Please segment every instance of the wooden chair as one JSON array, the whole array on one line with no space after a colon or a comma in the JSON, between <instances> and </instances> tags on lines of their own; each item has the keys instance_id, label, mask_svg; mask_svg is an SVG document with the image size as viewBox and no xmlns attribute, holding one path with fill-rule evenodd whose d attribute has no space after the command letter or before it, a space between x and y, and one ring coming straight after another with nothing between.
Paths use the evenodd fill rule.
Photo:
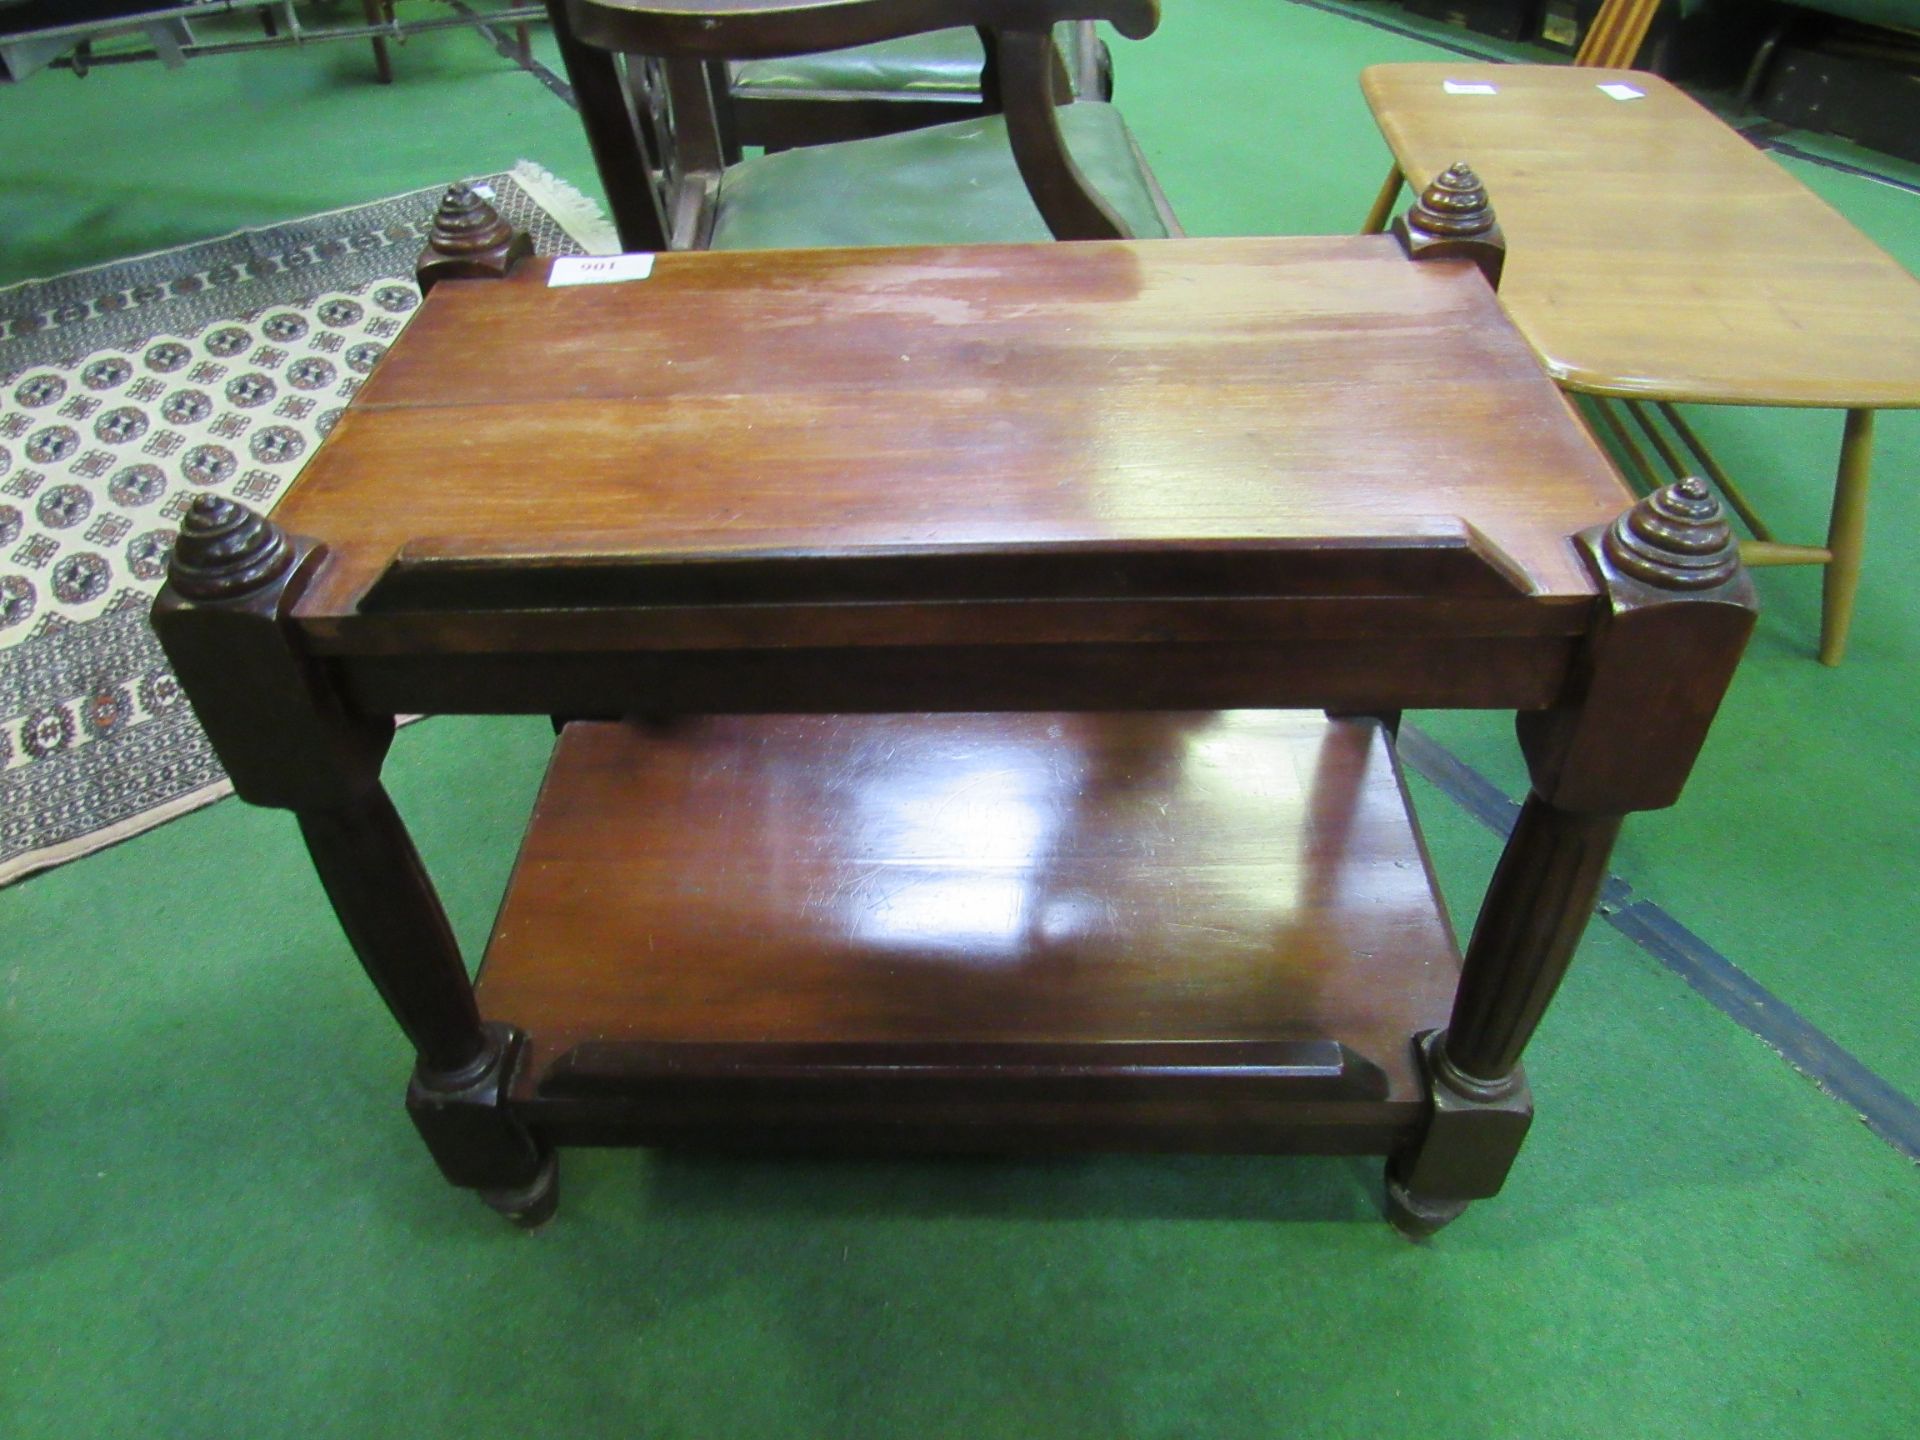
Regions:
<instances>
[{"instance_id":1,"label":"wooden chair","mask_svg":"<svg viewBox=\"0 0 1920 1440\"><path fill-rule=\"evenodd\" d=\"M393 0L360 0L365 23L370 29L394 24ZM392 84L393 72L387 40L384 35L377 33L369 37L374 58L377 79L383 84ZM263 8L258 13L262 31L268 38L275 38L280 34L277 14L273 8Z\"/></svg>"},{"instance_id":2,"label":"wooden chair","mask_svg":"<svg viewBox=\"0 0 1920 1440\"><path fill-rule=\"evenodd\" d=\"M741 62L729 67L729 103L733 140L739 145L775 150L879 135L988 114L981 83L986 56L978 31L957 27L870 45L815 54ZM1073 98L1112 99L1111 56L1089 20L1056 25L1055 38Z\"/></svg>"},{"instance_id":3,"label":"wooden chair","mask_svg":"<svg viewBox=\"0 0 1920 1440\"><path fill-rule=\"evenodd\" d=\"M548 0L555 29L622 242L627 250L787 248L1151 237L1179 234L1179 228L1118 111L1101 101L1059 106L1061 61L1051 33L1060 21L1103 18L1131 39L1149 35L1158 23L1158 0L838 0L680 0L671 6L636 0ZM730 165L723 103L729 62L840 49L948 28L958 23L977 25L992 49L983 79L992 114L907 132L785 151Z\"/></svg>"},{"instance_id":4,"label":"wooden chair","mask_svg":"<svg viewBox=\"0 0 1920 1440\"><path fill-rule=\"evenodd\" d=\"M1632 68L1661 5L1661 0L1605 0L1574 54L1572 64L1577 67L1604 68ZM1395 164L1390 169L1363 226L1363 233L1379 233L1385 230L1405 180L1401 169Z\"/></svg>"}]
</instances>

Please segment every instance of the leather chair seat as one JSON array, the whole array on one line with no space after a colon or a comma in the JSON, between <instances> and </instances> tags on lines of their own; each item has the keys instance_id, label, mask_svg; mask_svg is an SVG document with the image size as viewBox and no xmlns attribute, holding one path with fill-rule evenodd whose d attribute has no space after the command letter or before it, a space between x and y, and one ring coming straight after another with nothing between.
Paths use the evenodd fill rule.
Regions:
<instances>
[{"instance_id":1,"label":"leather chair seat","mask_svg":"<svg viewBox=\"0 0 1920 1440\"><path fill-rule=\"evenodd\" d=\"M1002 116L988 116L890 135L785 151L745 161L727 170L716 213L712 249L743 249L885 245L1040 242L1051 237L1014 164ZM1142 239L1168 235L1130 134L1116 107L1101 102L1077 102L1057 110L1068 150L1093 186Z\"/></svg>"},{"instance_id":2,"label":"leather chair seat","mask_svg":"<svg viewBox=\"0 0 1920 1440\"><path fill-rule=\"evenodd\" d=\"M791 92L947 96L959 101L976 99L985 55L977 31L962 26L847 49L738 63L733 70L733 89L739 97L774 96ZM1069 26L1062 26L1061 44L1070 44Z\"/></svg>"}]
</instances>

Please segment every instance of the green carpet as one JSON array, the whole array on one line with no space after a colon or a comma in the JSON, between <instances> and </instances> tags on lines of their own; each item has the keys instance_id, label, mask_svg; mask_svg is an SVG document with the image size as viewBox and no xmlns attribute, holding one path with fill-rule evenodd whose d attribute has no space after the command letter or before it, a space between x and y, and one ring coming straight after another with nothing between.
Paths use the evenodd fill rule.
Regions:
<instances>
[{"instance_id":1,"label":"green carpet","mask_svg":"<svg viewBox=\"0 0 1920 1440\"><path fill-rule=\"evenodd\" d=\"M1920 1432L1920 1388L1908 1353L1920 1297L1920 1175L1852 1116L1610 929L1597 925L1528 1059L1541 1114L1507 1191L1420 1248L1377 1219L1377 1166L1333 1160L1114 1159L1005 1163L769 1163L569 1151L560 1217L538 1236L521 1235L439 1181L399 1109L407 1053L341 942L288 818L226 802L127 845L0 892L0 1436L82 1435L1203 1436L1905 1436ZM1625 876L1910 1094L1920 1094L1912 841L1920 815L1908 752L1917 648L1915 417L1884 417L1868 566L1852 656L1838 672L1813 664L1817 574L1763 573L1761 631L1689 793L1676 810L1631 821L1616 863ZM360 46L40 78L0 95L0 280L47 273L534 159L582 183L593 173L573 115L472 35L422 37L397 52L398 85L373 87ZM1351 20L1267 0L1176 0L1152 41L1115 44L1120 102L1192 230L1339 231L1356 227L1386 162L1353 80L1362 64L1434 52ZM401 735L387 773L471 954L482 940L551 737L543 721L431 720ZM1729 410L1702 419L1788 531L1819 527L1838 419ZM1810 165L1795 169L1914 268L1920 268L1920 198ZM1478 895L1495 842L1442 796L1415 788L1448 893ZM1507 721L1423 714L1419 723L1512 791L1518 783Z\"/></svg>"},{"instance_id":2,"label":"green carpet","mask_svg":"<svg viewBox=\"0 0 1920 1440\"><path fill-rule=\"evenodd\" d=\"M506 171L521 156L537 155L550 170L590 184L594 168L577 115L471 32L431 32L392 47L396 84L375 84L370 49L359 41L200 59L176 74L153 63L97 68L82 80L64 72L43 72L27 83L0 89L0 161L6 181L0 188L0 284L36 278L483 173ZM534 32L534 52L556 73L561 63L545 27ZM402 13L446 14L445 5L406 0Z\"/></svg>"}]
</instances>

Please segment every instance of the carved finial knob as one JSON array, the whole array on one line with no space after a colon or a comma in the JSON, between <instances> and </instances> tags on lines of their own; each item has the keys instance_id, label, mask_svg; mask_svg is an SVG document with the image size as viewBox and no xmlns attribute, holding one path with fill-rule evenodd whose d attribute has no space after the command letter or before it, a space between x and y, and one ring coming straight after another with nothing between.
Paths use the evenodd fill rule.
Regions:
<instances>
[{"instance_id":1,"label":"carved finial knob","mask_svg":"<svg viewBox=\"0 0 1920 1440\"><path fill-rule=\"evenodd\" d=\"M503 277L520 260L532 254L532 242L528 233L514 230L483 195L471 185L462 181L451 186L442 198L431 225L427 244L416 263L415 274L424 294L441 279Z\"/></svg>"},{"instance_id":2,"label":"carved finial knob","mask_svg":"<svg viewBox=\"0 0 1920 1440\"><path fill-rule=\"evenodd\" d=\"M443 196L433 220L428 241L429 249L442 255L462 257L491 251L509 245L515 233L492 205L466 182L456 182Z\"/></svg>"},{"instance_id":3,"label":"carved finial knob","mask_svg":"<svg viewBox=\"0 0 1920 1440\"><path fill-rule=\"evenodd\" d=\"M1505 242L1484 186L1469 164L1458 161L1434 179L1415 204L1392 224L1392 232L1413 259L1468 259L1478 266L1488 282L1497 289L1504 265Z\"/></svg>"},{"instance_id":4,"label":"carved finial knob","mask_svg":"<svg viewBox=\"0 0 1920 1440\"><path fill-rule=\"evenodd\" d=\"M187 512L169 562L168 582L181 597L192 600L224 600L266 587L281 576L292 562L293 550L284 531L240 503L203 492L195 498Z\"/></svg>"},{"instance_id":5,"label":"carved finial knob","mask_svg":"<svg viewBox=\"0 0 1920 1440\"><path fill-rule=\"evenodd\" d=\"M1457 161L1435 179L1422 194L1408 215L1410 225L1431 234L1462 238L1484 235L1493 229L1496 218L1484 187L1469 164Z\"/></svg>"},{"instance_id":6,"label":"carved finial knob","mask_svg":"<svg viewBox=\"0 0 1920 1440\"><path fill-rule=\"evenodd\" d=\"M1617 569L1652 586L1669 589L1705 589L1724 583L1739 570L1739 550L1720 505L1701 478L1688 477L1647 496L1613 523L1603 538L1603 551Z\"/></svg>"}]
</instances>

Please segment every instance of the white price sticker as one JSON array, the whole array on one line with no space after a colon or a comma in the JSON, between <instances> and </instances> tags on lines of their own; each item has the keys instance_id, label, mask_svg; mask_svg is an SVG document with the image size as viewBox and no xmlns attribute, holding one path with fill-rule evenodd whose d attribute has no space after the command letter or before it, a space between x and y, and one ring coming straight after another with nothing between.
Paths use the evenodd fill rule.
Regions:
<instances>
[{"instance_id":1,"label":"white price sticker","mask_svg":"<svg viewBox=\"0 0 1920 1440\"><path fill-rule=\"evenodd\" d=\"M1494 84L1485 82L1469 82L1450 80L1443 80L1444 93L1456 95L1492 95L1497 93L1497 88Z\"/></svg>"},{"instance_id":2,"label":"white price sticker","mask_svg":"<svg viewBox=\"0 0 1920 1440\"><path fill-rule=\"evenodd\" d=\"M1604 94L1617 101L1625 101L1644 98L1645 92L1629 84L1618 82L1600 83L1597 88Z\"/></svg>"},{"instance_id":3,"label":"white price sticker","mask_svg":"<svg viewBox=\"0 0 1920 1440\"><path fill-rule=\"evenodd\" d=\"M551 268L549 282L551 287L577 285L617 283L647 279L652 272L655 256L651 253L635 253L613 256L576 256L555 258Z\"/></svg>"}]
</instances>

